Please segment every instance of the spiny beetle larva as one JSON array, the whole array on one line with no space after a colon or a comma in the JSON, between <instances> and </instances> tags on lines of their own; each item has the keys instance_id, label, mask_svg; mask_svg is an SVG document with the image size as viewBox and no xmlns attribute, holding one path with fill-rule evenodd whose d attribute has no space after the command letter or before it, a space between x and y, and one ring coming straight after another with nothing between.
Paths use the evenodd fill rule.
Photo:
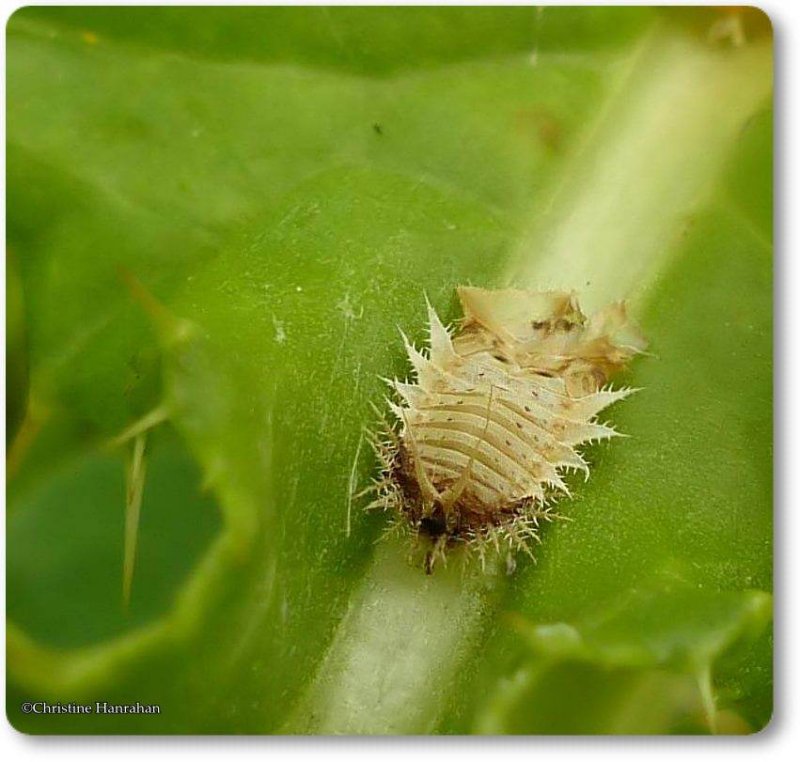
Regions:
<instances>
[{"instance_id":1,"label":"spiny beetle larva","mask_svg":"<svg viewBox=\"0 0 800 762\"><path fill-rule=\"evenodd\" d=\"M555 291L493 290L461 286L457 290L464 316L452 336L429 303L430 345L426 356L403 337L417 383L388 380L398 399L388 403L396 421L371 438L382 469L370 489L376 496L367 508L382 508L395 514L395 528L406 529L425 546L424 567L429 574L450 548L462 545L478 554L483 564L488 549L506 552L509 569L518 550L532 555L531 544L539 541L539 523L557 517L552 508L556 496L571 494L561 475L570 470L581 470L588 479L588 465L576 448L589 442L608 439L617 434L612 427L597 420L598 412L635 391L629 388L611 389L607 379L647 346L643 336L627 316L624 303L611 304L588 318L581 312L575 294Z\"/></svg>"}]
</instances>

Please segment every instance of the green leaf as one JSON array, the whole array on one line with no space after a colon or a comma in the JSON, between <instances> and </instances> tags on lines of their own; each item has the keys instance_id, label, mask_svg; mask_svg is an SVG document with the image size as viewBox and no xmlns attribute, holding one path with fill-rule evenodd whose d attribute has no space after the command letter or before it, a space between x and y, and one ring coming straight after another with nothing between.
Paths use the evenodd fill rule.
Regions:
<instances>
[{"instance_id":1,"label":"green leaf","mask_svg":"<svg viewBox=\"0 0 800 762\"><path fill-rule=\"evenodd\" d=\"M733 712L717 713L713 684L713 669L720 656L733 646L759 637L771 618L771 596L761 592L718 592L705 590L677 575L631 591L616 603L589 614L578 625L562 622L535 625L520 617L514 621L536 656L520 667L512 679L500 683L479 714L479 731L486 733L639 733L745 731L749 725ZM658 690L662 690L661 700L642 709L635 704Z\"/></svg>"},{"instance_id":2,"label":"green leaf","mask_svg":"<svg viewBox=\"0 0 800 762\"><path fill-rule=\"evenodd\" d=\"M771 44L759 11L737 17L689 10L474 8L31 8L18 11L8 25L9 410L8 631L10 719L26 733L164 733L747 732L763 728L771 714L771 106ZM509 576L503 558L467 567L458 553L431 578L407 563L408 544L382 535L387 523L352 496L376 471L364 437L387 390L380 378L408 375L398 326L419 344L425 337L425 296L449 322L459 317L454 290L460 283L575 288L589 309L626 297L649 338L652 354L637 360L623 381L643 389L609 414L626 439L589 449L592 474L558 510L571 520L546 527L535 565L522 558ZM16 705L39 700L158 702L161 715L22 715ZM124 606L124 569L133 570L129 608Z\"/></svg>"}]
</instances>

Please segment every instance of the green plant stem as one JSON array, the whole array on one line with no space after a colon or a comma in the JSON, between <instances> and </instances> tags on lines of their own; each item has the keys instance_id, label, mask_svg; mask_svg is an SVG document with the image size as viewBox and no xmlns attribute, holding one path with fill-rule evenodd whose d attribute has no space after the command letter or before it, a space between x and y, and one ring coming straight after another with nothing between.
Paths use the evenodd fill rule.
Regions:
<instances>
[{"instance_id":1,"label":"green plant stem","mask_svg":"<svg viewBox=\"0 0 800 762\"><path fill-rule=\"evenodd\" d=\"M654 32L634 52L621 84L613 89L609 102L596 123L587 128L587 137L531 228L516 250L505 281L518 287L579 289L583 306L590 311L610 301L625 298L635 303L646 299L648 289L666 269L669 257L679 250L676 241L711 191L746 121L770 94L771 53L767 46L752 45L736 50L715 48L678 36Z\"/></svg>"},{"instance_id":2,"label":"green plant stem","mask_svg":"<svg viewBox=\"0 0 800 762\"><path fill-rule=\"evenodd\" d=\"M429 577L407 562L408 547L403 537L381 543L366 577L353 599L307 696L299 703L283 732L326 734L374 734L425 733L434 731L442 701L479 631L486 608L484 597L501 578L495 573L483 576L477 564L465 570L458 559Z\"/></svg>"}]
</instances>

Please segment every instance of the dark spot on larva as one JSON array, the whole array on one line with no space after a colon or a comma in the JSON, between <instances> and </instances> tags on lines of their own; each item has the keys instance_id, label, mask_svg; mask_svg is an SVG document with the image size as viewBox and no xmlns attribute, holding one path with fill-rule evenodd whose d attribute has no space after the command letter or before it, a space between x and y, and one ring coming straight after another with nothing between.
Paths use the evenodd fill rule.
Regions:
<instances>
[{"instance_id":1,"label":"dark spot on larva","mask_svg":"<svg viewBox=\"0 0 800 762\"><path fill-rule=\"evenodd\" d=\"M549 327L548 321L542 320L540 321L532 321L531 323L533 330L541 330Z\"/></svg>"},{"instance_id":2,"label":"dark spot on larva","mask_svg":"<svg viewBox=\"0 0 800 762\"><path fill-rule=\"evenodd\" d=\"M530 408L526 405L525 407L524 405L524 411L529 413L531 412Z\"/></svg>"},{"instance_id":3,"label":"dark spot on larva","mask_svg":"<svg viewBox=\"0 0 800 762\"><path fill-rule=\"evenodd\" d=\"M511 445L511 444L510 440L505 440L505 444L510 447Z\"/></svg>"},{"instance_id":4,"label":"dark spot on larva","mask_svg":"<svg viewBox=\"0 0 800 762\"><path fill-rule=\"evenodd\" d=\"M521 429L523 428L522 424L518 421L516 421L515 424L517 428Z\"/></svg>"},{"instance_id":5,"label":"dark spot on larva","mask_svg":"<svg viewBox=\"0 0 800 762\"><path fill-rule=\"evenodd\" d=\"M436 517L427 517L420 520L419 525L420 532L435 540L447 531L446 524L443 517L434 516Z\"/></svg>"},{"instance_id":6,"label":"dark spot on larva","mask_svg":"<svg viewBox=\"0 0 800 762\"><path fill-rule=\"evenodd\" d=\"M383 134L383 129L381 124L377 122L376 122L372 124L372 128L375 133L376 134L380 136L384 135Z\"/></svg>"},{"instance_id":7,"label":"dark spot on larva","mask_svg":"<svg viewBox=\"0 0 800 762\"><path fill-rule=\"evenodd\" d=\"M463 400L459 399L456 403L457 405L461 405L463 404Z\"/></svg>"}]
</instances>

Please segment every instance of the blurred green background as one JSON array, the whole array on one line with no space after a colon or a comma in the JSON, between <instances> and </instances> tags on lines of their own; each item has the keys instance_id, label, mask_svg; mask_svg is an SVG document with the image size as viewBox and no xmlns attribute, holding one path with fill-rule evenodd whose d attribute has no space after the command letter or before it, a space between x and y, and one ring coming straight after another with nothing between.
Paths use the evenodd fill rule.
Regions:
<instances>
[{"instance_id":1,"label":"blurred green background","mask_svg":"<svg viewBox=\"0 0 800 762\"><path fill-rule=\"evenodd\" d=\"M7 543L8 705L11 724L29 733L752 733L767 724L772 710L771 588L772 584L772 131L770 26L760 11L631 8L25 8L7 26ZM609 415L630 438L590 449L591 479L572 482L575 499L558 506L571 520L547 527L535 564L521 558L513 576L452 566L430 579L407 565L402 542L375 544L387 522L349 499L351 482L366 484L375 467L360 436L386 391L378 376L408 375L397 326L424 340L424 292L448 321L459 317L453 289L460 284L577 287L601 301L630 280L634 311L651 343L652 355L639 359L623 381L644 389ZM134 441L114 439L153 410L162 421L143 434L145 473L130 605L122 597L126 507L130 516ZM25 700L159 703L160 716L30 716L17 710ZM590 244L570 249L561 284L558 235L616 193L625 201L581 231ZM662 134L645 118L653 104L671 116Z\"/></svg>"}]
</instances>

